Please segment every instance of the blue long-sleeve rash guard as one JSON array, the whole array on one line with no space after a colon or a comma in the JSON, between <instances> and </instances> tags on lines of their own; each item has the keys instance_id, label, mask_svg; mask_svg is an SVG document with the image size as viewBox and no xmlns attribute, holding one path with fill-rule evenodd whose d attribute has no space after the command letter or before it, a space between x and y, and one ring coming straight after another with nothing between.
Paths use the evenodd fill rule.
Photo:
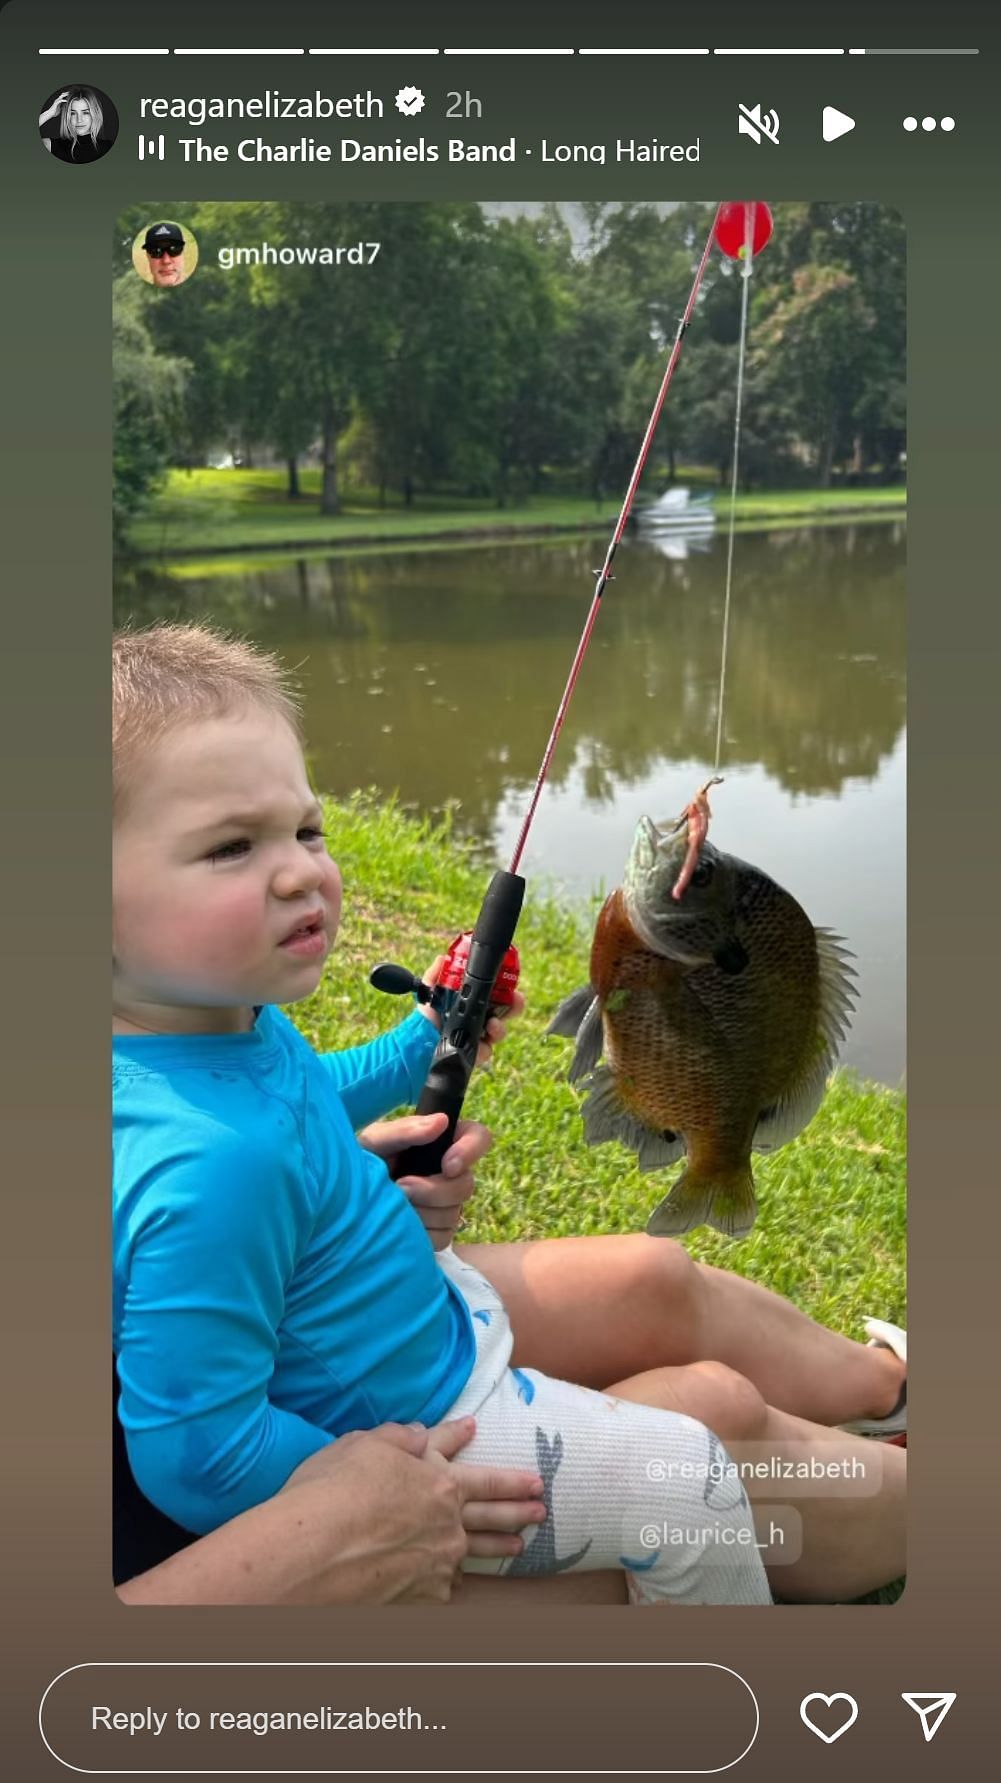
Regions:
<instances>
[{"instance_id":1,"label":"blue long-sleeve rash guard","mask_svg":"<svg viewBox=\"0 0 1001 1783\"><path fill-rule=\"evenodd\" d=\"M281 1011L264 1006L251 1032L236 1035L114 1038L113 1334L122 1390L119 1409L134 1473L144 1493L169 1516L202 1534L275 1493L304 1459L347 1430L371 1428L386 1420L435 1422L446 1412L470 1374L475 1348L468 1308L438 1267L424 1227L380 1159L358 1146L354 1130L418 1096L437 1035L418 1011L393 1031L359 1048L318 1056Z\"/></svg>"}]
</instances>

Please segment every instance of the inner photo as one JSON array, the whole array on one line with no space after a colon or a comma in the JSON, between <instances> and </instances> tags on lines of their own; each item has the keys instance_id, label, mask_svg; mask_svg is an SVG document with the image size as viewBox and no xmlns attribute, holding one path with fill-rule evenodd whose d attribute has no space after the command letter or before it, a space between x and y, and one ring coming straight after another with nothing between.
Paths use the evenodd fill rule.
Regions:
<instances>
[{"instance_id":1,"label":"inner photo","mask_svg":"<svg viewBox=\"0 0 1001 1783\"><path fill-rule=\"evenodd\" d=\"M906 260L900 215L874 203L771 202L766 197L698 203L144 203L118 217L113 241L113 1331L115 1584L125 1602L740 1604L895 1602L904 1587L906 1450L905 815Z\"/></svg>"}]
</instances>

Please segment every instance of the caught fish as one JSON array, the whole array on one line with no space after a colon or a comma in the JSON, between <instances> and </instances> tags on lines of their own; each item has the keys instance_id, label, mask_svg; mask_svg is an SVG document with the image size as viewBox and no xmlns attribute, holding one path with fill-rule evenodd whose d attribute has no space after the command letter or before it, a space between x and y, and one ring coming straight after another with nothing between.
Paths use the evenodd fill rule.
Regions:
<instances>
[{"instance_id":1,"label":"caught fish","mask_svg":"<svg viewBox=\"0 0 1001 1783\"><path fill-rule=\"evenodd\" d=\"M851 957L837 936L815 926L794 898L759 868L720 851L707 839L708 809L704 788L673 827L640 818L621 887L610 893L599 915L592 945L590 983L563 1002L546 1032L577 1039L569 1077L588 1091L582 1114L588 1144L618 1140L636 1152L640 1170L659 1170L687 1155L687 1167L648 1220L649 1233L675 1236L705 1223L736 1239L748 1234L757 1215L750 1152L771 1152L800 1133L817 1111L853 1006Z\"/></svg>"}]
</instances>

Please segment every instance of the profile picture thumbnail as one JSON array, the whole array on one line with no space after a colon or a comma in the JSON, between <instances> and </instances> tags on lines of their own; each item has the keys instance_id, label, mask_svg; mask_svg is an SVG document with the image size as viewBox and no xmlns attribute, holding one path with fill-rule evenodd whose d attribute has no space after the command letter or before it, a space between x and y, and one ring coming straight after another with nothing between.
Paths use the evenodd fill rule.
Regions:
<instances>
[{"instance_id":1,"label":"profile picture thumbnail","mask_svg":"<svg viewBox=\"0 0 1001 1783\"><path fill-rule=\"evenodd\" d=\"M169 288L182 284L194 272L198 259L198 245L191 231L169 219L159 219L152 222L135 237L132 246L132 259L136 270L145 281L162 288Z\"/></svg>"},{"instance_id":2,"label":"profile picture thumbnail","mask_svg":"<svg viewBox=\"0 0 1001 1783\"><path fill-rule=\"evenodd\" d=\"M58 160L81 164L101 159L115 143L119 129L118 113L109 96L99 89L88 86L72 86L59 89L46 100L38 120L39 132L46 150Z\"/></svg>"}]
</instances>

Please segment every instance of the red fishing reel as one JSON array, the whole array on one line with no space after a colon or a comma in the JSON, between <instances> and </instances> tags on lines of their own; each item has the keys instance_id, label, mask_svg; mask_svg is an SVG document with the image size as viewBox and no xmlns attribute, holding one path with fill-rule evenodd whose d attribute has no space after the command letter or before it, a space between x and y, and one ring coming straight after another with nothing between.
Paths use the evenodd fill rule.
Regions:
<instances>
[{"instance_id":1,"label":"red fishing reel","mask_svg":"<svg viewBox=\"0 0 1001 1783\"><path fill-rule=\"evenodd\" d=\"M456 936L449 947L444 964L430 998L433 1007L445 1015L450 1012L460 995L468 975L469 956L474 933L471 929ZM487 1018L496 1017L503 1019L510 1011L519 979L520 961L517 948L513 944L508 947L494 981L487 1009Z\"/></svg>"},{"instance_id":2,"label":"red fishing reel","mask_svg":"<svg viewBox=\"0 0 1001 1783\"><path fill-rule=\"evenodd\" d=\"M383 962L371 972L369 982L377 989L390 994L414 994L420 1003L429 1003L445 1020L461 1002L464 989L467 985L469 960L474 931L470 930L457 935L450 945L436 984L430 987L405 967ZM520 974L520 961L517 948L511 944L504 955L491 989L484 1020L505 1018L511 1009Z\"/></svg>"}]
</instances>

